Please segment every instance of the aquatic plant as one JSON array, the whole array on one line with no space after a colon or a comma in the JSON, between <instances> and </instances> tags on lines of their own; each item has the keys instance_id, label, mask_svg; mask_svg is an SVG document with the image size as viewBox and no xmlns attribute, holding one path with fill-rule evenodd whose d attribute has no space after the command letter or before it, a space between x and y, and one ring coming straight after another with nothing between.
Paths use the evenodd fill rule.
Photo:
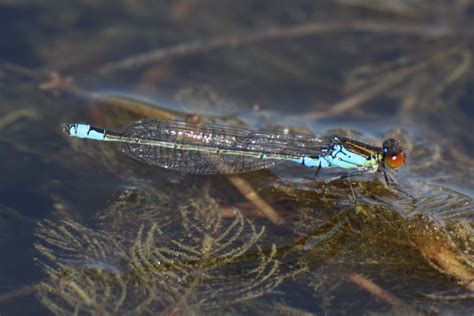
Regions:
<instances>
[{"instance_id":1,"label":"aquatic plant","mask_svg":"<svg viewBox=\"0 0 474 316\"><path fill-rule=\"evenodd\" d=\"M466 221L444 221L443 214L436 214L436 206L445 211L441 205L435 205L432 198L425 206L421 203L416 206L418 213L407 218L399 212L386 207L378 203L365 204L361 203L354 208L332 218L333 226L321 226L315 234L321 236L343 223L324 243L319 242L309 251L308 260L313 263L309 272L305 275L316 299L320 300L320 306L333 311L332 298L342 295L340 291L347 288L347 284L358 284L353 278L356 273L367 279L359 286L393 306L408 308L401 300L384 292L393 290L404 298L419 294L409 286L414 278L425 280L444 280L451 283L456 291L448 292L446 297L451 300L467 298L472 292L472 282L474 275L472 249L473 245L471 224ZM438 198L436 203L462 206L460 210L461 217L465 216L466 208L462 202L462 196L458 195L450 199ZM382 295L378 289L372 292L372 285L366 283L372 279L385 285ZM300 215L306 222L311 214L307 208L303 208ZM443 300L443 295L434 295L430 293L422 293L439 300ZM451 208L450 213L456 213L457 209ZM396 284L396 288L391 288L388 284ZM337 309L346 310L342 305ZM456 283L465 290L460 290ZM435 212L430 214L428 210ZM411 309L413 314L414 305Z\"/></svg>"},{"instance_id":2,"label":"aquatic plant","mask_svg":"<svg viewBox=\"0 0 474 316\"><path fill-rule=\"evenodd\" d=\"M149 207L147 212L138 212L134 223L140 223L133 238L128 238L128 234L121 235L119 230L102 225L100 229L90 228L71 220L44 221L39 226L37 235L41 241L36 244L37 249L49 262L39 261L48 278L38 286L40 301L56 315L75 313L100 314L154 314L160 312L208 310L237 303L271 293L287 277L294 275L296 271L282 272L275 245L264 251L259 242L265 231L264 226L259 229L236 210L234 219L225 219L220 216L219 207L206 190L189 190L173 209L166 208L170 200L154 200L153 209ZM166 226L148 220L166 212L175 212L176 216ZM118 203L101 213L109 214L115 210L126 207L123 199ZM141 196L138 200L150 202L149 198ZM110 222L114 226L120 221Z\"/></svg>"}]
</instances>

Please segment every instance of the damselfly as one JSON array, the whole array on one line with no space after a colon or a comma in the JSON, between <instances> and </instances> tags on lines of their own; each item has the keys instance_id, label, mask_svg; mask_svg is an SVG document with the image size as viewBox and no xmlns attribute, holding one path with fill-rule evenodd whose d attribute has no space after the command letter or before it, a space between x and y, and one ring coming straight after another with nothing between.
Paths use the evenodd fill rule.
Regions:
<instances>
[{"instance_id":1,"label":"damselfly","mask_svg":"<svg viewBox=\"0 0 474 316\"><path fill-rule=\"evenodd\" d=\"M317 169L336 168L347 171L343 177L382 171L387 179L385 170L399 168L404 162L405 156L399 141L392 139L385 140L382 147L377 147L344 137L323 137L307 134L294 134L276 133L208 124L196 124L180 121L163 121L156 119L143 119L131 123L124 132L117 132L78 123L62 125L67 136L120 143L121 149L127 155L144 163L184 172L206 174L241 173L270 167L281 162L286 161Z\"/></svg>"}]
</instances>

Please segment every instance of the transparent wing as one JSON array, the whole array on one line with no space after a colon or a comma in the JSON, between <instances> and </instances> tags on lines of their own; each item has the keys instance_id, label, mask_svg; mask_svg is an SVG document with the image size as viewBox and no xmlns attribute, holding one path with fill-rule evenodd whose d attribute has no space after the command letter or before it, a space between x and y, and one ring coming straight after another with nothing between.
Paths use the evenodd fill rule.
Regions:
<instances>
[{"instance_id":1,"label":"transparent wing","mask_svg":"<svg viewBox=\"0 0 474 316\"><path fill-rule=\"evenodd\" d=\"M165 142L171 144L195 145L201 150L186 150L161 146L139 144L131 142L122 143L122 151L133 158L148 164L191 173L235 173L251 171L270 167L286 159L271 159L272 155L288 156L290 158L319 155L323 147L328 144L328 139L305 134L281 134L238 128L226 127L209 124L195 124L177 121L164 121L153 119L145 119L131 123L123 135L128 138ZM269 159L262 159L262 155L267 155ZM227 152L225 154L219 153L223 151Z\"/></svg>"}]
</instances>

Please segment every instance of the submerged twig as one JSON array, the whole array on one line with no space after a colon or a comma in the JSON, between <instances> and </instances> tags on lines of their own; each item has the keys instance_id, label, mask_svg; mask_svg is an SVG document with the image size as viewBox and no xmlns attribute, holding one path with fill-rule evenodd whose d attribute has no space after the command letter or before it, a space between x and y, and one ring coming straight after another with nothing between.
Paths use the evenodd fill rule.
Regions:
<instances>
[{"instance_id":1,"label":"submerged twig","mask_svg":"<svg viewBox=\"0 0 474 316\"><path fill-rule=\"evenodd\" d=\"M294 119L317 120L342 114L361 106L370 100L375 98L385 92L401 83L409 77L419 72L434 62L449 55L454 52L458 52L460 48L459 46L453 48L434 55L433 57L412 66L403 68L397 71L393 71L388 75L379 83L373 86L370 86L343 100L330 106L326 111L318 112L295 116L291 117ZM470 54L465 53L467 61L463 62L463 67L458 71L456 71L445 81L450 82L459 77L459 72L465 73L466 64L470 65Z\"/></svg>"},{"instance_id":2,"label":"submerged twig","mask_svg":"<svg viewBox=\"0 0 474 316\"><path fill-rule=\"evenodd\" d=\"M13 112L7 113L0 119L0 130L2 130L7 127L22 119L38 119L40 116L37 112L33 110L23 109L22 110L18 110Z\"/></svg>"},{"instance_id":3,"label":"submerged twig","mask_svg":"<svg viewBox=\"0 0 474 316\"><path fill-rule=\"evenodd\" d=\"M397 74L386 80L372 87L367 88L337 103L330 106L328 110L323 112L318 112L307 114L300 116L292 117L296 119L316 120L329 117L338 115L348 111L355 108L376 97L385 91L398 84L408 76L414 73L420 69L417 67L405 72Z\"/></svg>"},{"instance_id":4,"label":"submerged twig","mask_svg":"<svg viewBox=\"0 0 474 316\"><path fill-rule=\"evenodd\" d=\"M233 175L229 175L227 178L239 191L247 200L257 207L258 210L270 220L273 224L277 225L281 225L286 222L284 218L270 205L264 200L260 197L250 184L246 180L239 176Z\"/></svg>"},{"instance_id":5,"label":"submerged twig","mask_svg":"<svg viewBox=\"0 0 474 316\"><path fill-rule=\"evenodd\" d=\"M386 290L385 290L373 282L362 275L357 273L353 273L346 276L350 280L361 288L380 299L389 304L395 307L400 307L405 304L398 298Z\"/></svg>"},{"instance_id":6,"label":"submerged twig","mask_svg":"<svg viewBox=\"0 0 474 316\"><path fill-rule=\"evenodd\" d=\"M432 294L428 293L422 295L430 299L442 301L458 301L474 299L474 293L470 293L457 295L449 295L437 294Z\"/></svg>"},{"instance_id":7,"label":"submerged twig","mask_svg":"<svg viewBox=\"0 0 474 316\"><path fill-rule=\"evenodd\" d=\"M297 308L292 307L284 304L278 303L277 303L273 305L273 308L276 313L276 315L287 316L315 316L318 314L310 312Z\"/></svg>"},{"instance_id":8,"label":"submerged twig","mask_svg":"<svg viewBox=\"0 0 474 316\"><path fill-rule=\"evenodd\" d=\"M37 286L33 286L28 286L18 289L6 293L0 294L0 305L5 304L17 299L34 294L35 294L37 290Z\"/></svg>"},{"instance_id":9,"label":"submerged twig","mask_svg":"<svg viewBox=\"0 0 474 316\"><path fill-rule=\"evenodd\" d=\"M444 26L429 24L410 24L392 23L373 21L340 21L338 22L324 22L310 23L288 27L276 27L258 32L254 32L247 34L218 37L213 39L203 40L198 40L169 47L161 48L129 57L122 60L106 64L99 69L100 72L106 73L119 70L123 70L141 66L151 63L155 63L167 58L190 55L209 51L222 48L234 48L241 45L276 39L301 37L324 33L344 31L362 31L389 34L408 34L426 37L441 37L454 33L448 26Z\"/></svg>"}]
</instances>

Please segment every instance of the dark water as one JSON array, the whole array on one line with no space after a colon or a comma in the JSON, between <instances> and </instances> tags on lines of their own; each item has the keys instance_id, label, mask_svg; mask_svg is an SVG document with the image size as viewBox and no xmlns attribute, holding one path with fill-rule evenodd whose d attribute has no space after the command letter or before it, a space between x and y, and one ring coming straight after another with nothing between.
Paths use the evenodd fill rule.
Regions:
<instances>
[{"instance_id":1,"label":"dark water","mask_svg":"<svg viewBox=\"0 0 474 316\"><path fill-rule=\"evenodd\" d=\"M2 177L0 184L0 315L101 314L284 314L439 314L464 315L474 312L473 210L474 145L473 6L470 1L386 1L382 0L298 1L207 1L197 0L161 1L77 2L49 1L0 1L0 62L0 141ZM119 130L133 120L145 117L209 121L252 128L347 135L378 145L389 135L401 139L407 154L406 164L395 173L401 192L386 187L380 174L351 179L353 194L347 180L325 183L326 175L313 179L314 171L291 165L242 175L238 180L221 176L193 176L146 166L127 158L111 145L67 139L60 130L63 122L84 122ZM285 223L280 225L261 214L262 206L243 192L251 188Z\"/></svg>"}]
</instances>

